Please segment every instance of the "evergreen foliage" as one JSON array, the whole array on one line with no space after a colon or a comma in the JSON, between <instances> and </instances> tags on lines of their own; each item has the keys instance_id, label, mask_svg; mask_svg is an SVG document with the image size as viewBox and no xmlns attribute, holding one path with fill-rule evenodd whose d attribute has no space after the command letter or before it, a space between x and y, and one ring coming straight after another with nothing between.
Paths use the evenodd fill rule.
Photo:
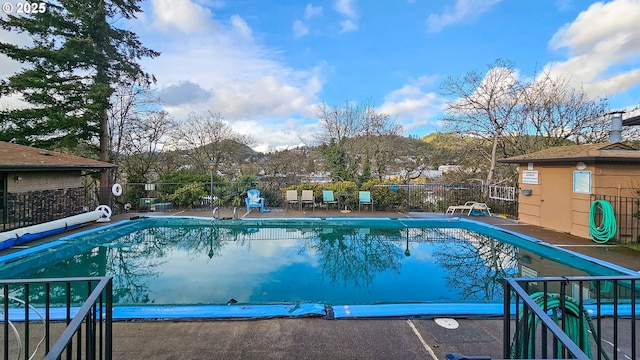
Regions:
<instances>
[{"instance_id":1,"label":"evergreen foliage","mask_svg":"<svg viewBox=\"0 0 640 360\"><path fill-rule=\"evenodd\" d=\"M144 72L136 61L144 57L157 57L159 53L144 47L135 33L115 27L117 23L134 18L141 10L138 4L141 0L62 0L58 1L37 1L44 4L43 11L17 15L9 14L0 20L0 29L27 35L32 40L25 45L0 42L0 53L25 65L21 71L0 82L0 96L17 96L24 102L24 106L5 109L0 109L0 139L37 147L70 150L82 143L95 145L98 138L100 143L100 159L107 160L106 112L110 105L109 100L115 84L122 83L146 85L155 80L152 76Z\"/></svg>"},{"instance_id":2,"label":"evergreen foliage","mask_svg":"<svg viewBox=\"0 0 640 360\"><path fill-rule=\"evenodd\" d=\"M354 173L349 171L346 159L346 153L343 148L336 143L332 138L329 144L322 153L325 160L325 166L330 173L330 178L334 181L354 181Z\"/></svg>"}]
</instances>

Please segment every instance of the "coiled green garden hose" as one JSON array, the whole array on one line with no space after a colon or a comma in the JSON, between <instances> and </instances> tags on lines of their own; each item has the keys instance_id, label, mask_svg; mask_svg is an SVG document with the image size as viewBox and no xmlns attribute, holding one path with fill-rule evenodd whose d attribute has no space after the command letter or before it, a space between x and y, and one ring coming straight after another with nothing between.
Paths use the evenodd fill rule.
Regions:
<instances>
[{"instance_id":1,"label":"coiled green garden hose","mask_svg":"<svg viewBox=\"0 0 640 360\"><path fill-rule=\"evenodd\" d=\"M562 316L567 336L580 347L583 352L591 359L591 348L589 337L590 331L594 341L598 338L590 316L586 310L580 306L576 300L568 296L564 297L564 309L560 309L561 303L561 298L559 294L547 294L546 297L544 292L539 292L531 295L531 297L538 306L551 312L552 319L558 324L560 316ZM536 330L539 319L532 311L527 319L522 319L523 315L522 310L520 310L521 328L517 330L517 335L515 336L511 345L511 358L518 359L535 357L534 351L536 342ZM524 348L517 348L516 344L522 344L526 341L528 344L529 354L525 353ZM527 326L529 336L528 340L523 338ZM601 353L604 359L610 359L603 350ZM584 343L580 345L580 338Z\"/></svg>"},{"instance_id":2,"label":"coiled green garden hose","mask_svg":"<svg viewBox=\"0 0 640 360\"><path fill-rule=\"evenodd\" d=\"M615 236L617 229L615 216L613 206L607 200L597 200L592 203L590 209L590 216L589 221L590 235L593 241L597 243L605 243ZM602 219L599 225L595 225L595 219L598 209L602 212Z\"/></svg>"}]
</instances>

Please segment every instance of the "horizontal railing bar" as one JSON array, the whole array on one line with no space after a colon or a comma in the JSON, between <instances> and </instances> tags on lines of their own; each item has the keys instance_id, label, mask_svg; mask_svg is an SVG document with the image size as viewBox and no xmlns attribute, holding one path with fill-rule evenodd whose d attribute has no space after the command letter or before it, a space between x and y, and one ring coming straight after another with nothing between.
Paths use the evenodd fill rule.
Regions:
<instances>
[{"instance_id":1,"label":"horizontal railing bar","mask_svg":"<svg viewBox=\"0 0 640 360\"><path fill-rule=\"evenodd\" d=\"M565 276L528 278L517 278L509 279L519 283L522 282L528 282L543 281L547 282L568 281L585 281L608 280L610 281L615 280L639 280L640 276L630 275L624 275L602 276L590 276L586 275L584 276Z\"/></svg>"},{"instance_id":2,"label":"horizontal railing bar","mask_svg":"<svg viewBox=\"0 0 640 360\"><path fill-rule=\"evenodd\" d=\"M70 277L68 278L50 278L28 279L1 279L0 284L20 284L47 283L62 283L73 282L100 281L106 277Z\"/></svg>"}]
</instances>

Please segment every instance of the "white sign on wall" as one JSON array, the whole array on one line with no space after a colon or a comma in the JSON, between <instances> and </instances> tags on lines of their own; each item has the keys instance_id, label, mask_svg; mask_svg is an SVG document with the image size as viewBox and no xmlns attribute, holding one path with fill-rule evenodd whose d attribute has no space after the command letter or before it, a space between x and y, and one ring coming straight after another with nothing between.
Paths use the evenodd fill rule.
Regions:
<instances>
[{"instance_id":1,"label":"white sign on wall","mask_svg":"<svg viewBox=\"0 0 640 360\"><path fill-rule=\"evenodd\" d=\"M590 194L591 192L591 171L573 171L573 192L577 193L581 193Z\"/></svg>"},{"instance_id":2,"label":"white sign on wall","mask_svg":"<svg viewBox=\"0 0 640 360\"><path fill-rule=\"evenodd\" d=\"M523 170L522 175L522 183L525 184L538 184L538 171L534 170Z\"/></svg>"},{"instance_id":3,"label":"white sign on wall","mask_svg":"<svg viewBox=\"0 0 640 360\"><path fill-rule=\"evenodd\" d=\"M521 277L526 278L534 278L538 277L538 273L536 270L527 267L523 265L521 267ZM529 284L536 285L537 285L537 282L532 282Z\"/></svg>"}]
</instances>

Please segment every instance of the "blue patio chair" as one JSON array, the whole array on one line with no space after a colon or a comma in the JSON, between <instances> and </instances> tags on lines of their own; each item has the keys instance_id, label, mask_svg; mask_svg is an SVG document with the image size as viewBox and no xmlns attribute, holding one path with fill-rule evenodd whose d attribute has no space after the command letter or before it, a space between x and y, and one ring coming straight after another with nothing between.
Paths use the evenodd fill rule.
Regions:
<instances>
[{"instance_id":1,"label":"blue patio chair","mask_svg":"<svg viewBox=\"0 0 640 360\"><path fill-rule=\"evenodd\" d=\"M361 209L362 205L368 205L371 207L371 211L373 211L373 198L372 200L370 191L359 191L359 212Z\"/></svg>"},{"instance_id":2,"label":"blue patio chair","mask_svg":"<svg viewBox=\"0 0 640 360\"><path fill-rule=\"evenodd\" d=\"M263 213L264 209L265 202L263 197L260 197L260 191L256 189L251 189L247 191L247 198L245 198L246 206L246 212L249 213L251 208L255 207L260 209L261 213L262 211Z\"/></svg>"},{"instance_id":3,"label":"blue patio chair","mask_svg":"<svg viewBox=\"0 0 640 360\"><path fill-rule=\"evenodd\" d=\"M323 204L327 207L327 211L329 209L329 205L331 204L335 204L337 210L338 206L338 202L335 198L334 196L334 192L331 190L323 190Z\"/></svg>"}]
</instances>

